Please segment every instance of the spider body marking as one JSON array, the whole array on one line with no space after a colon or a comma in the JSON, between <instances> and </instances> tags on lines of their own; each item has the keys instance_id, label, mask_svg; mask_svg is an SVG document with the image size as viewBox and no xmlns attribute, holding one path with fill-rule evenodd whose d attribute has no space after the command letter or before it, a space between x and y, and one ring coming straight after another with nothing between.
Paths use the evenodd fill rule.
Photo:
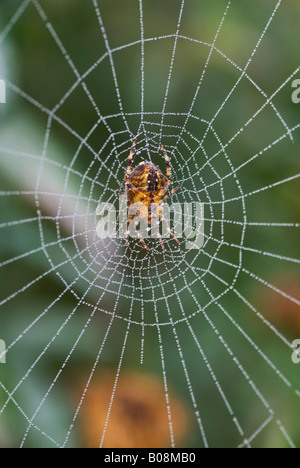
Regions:
<instances>
[{"instance_id":1,"label":"spider body marking","mask_svg":"<svg viewBox=\"0 0 300 468\"><path fill-rule=\"evenodd\" d=\"M166 195L171 183L171 171L170 160L162 145L161 148L165 157L166 167L166 178L158 167L150 162L142 162L132 170L132 162L136 141L134 140L128 160L128 164L125 179L125 185L127 197L127 204L129 209L134 203L138 208L135 215L129 213L127 221L126 244L128 246L129 228L130 222L134 220L135 227L139 240L146 249L149 250L140 232L138 217L142 219L149 225L154 225L155 230L163 251L165 249L159 229L159 221L163 222L167 230L177 243L179 242L172 232L163 216L163 212L162 203L180 188L180 185Z\"/></svg>"}]
</instances>

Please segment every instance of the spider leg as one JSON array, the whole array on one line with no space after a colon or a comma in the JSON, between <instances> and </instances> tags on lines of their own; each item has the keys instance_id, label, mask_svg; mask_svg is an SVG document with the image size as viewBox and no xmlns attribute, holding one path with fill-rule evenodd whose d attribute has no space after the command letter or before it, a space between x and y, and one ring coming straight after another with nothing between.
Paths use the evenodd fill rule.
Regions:
<instances>
[{"instance_id":1,"label":"spider leg","mask_svg":"<svg viewBox=\"0 0 300 468\"><path fill-rule=\"evenodd\" d=\"M164 154L166 165L166 172L167 176L165 185L162 188L157 195L159 198L163 196L168 190L170 186L171 182L171 170L170 159L162 145L160 145L160 147ZM172 194L176 191L175 190L171 192L173 193ZM169 196L165 198L169 198L170 194ZM179 187L176 188L176 189L177 190Z\"/></svg>"},{"instance_id":2,"label":"spider leg","mask_svg":"<svg viewBox=\"0 0 300 468\"><path fill-rule=\"evenodd\" d=\"M164 218L162 214L163 213L159 213L160 220L162 221L168 232L174 239L179 245L179 240L176 238L174 234L171 230L167 222Z\"/></svg>"},{"instance_id":3,"label":"spider leg","mask_svg":"<svg viewBox=\"0 0 300 468\"><path fill-rule=\"evenodd\" d=\"M140 232L139 222L138 219L135 219L134 223L135 225L135 229L138 237L140 241L146 250L149 250L148 246L146 245L144 240Z\"/></svg>"},{"instance_id":4,"label":"spider leg","mask_svg":"<svg viewBox=\"0 0 300 468\"><path fill-rule=\"evenodd\" d=\"M130 223L134 217L134 215L129 215L127 221L126 239L126 246L128 246L129 231L129 227Z\"/></svg>"},{"instance_id":5,"label":"spider leg","mask_svg":"<svg viewBox=\"0 0 300 468\"><path fill-rule=\"evenodd\" d=\"M126 174L126 178L130 175L132 168L132 161L134 153L136 142L136 138L133 142L128 160L128 164Z\"/></svg>"},{"instance_id":6,"label":"spider leg","mask_svg":"<svg viewBox=\"0 0 300 468\"><path fill-rule=\"evenodd\" d=\"M163 251L165 251L165 247L163 243L162 237L159 230L159 218L155 217L153 217L152 220L152 225L156 226L155 227L156 234L158 238L161 245Z\"/></svg>"},{"instance_id":7,"label":"spider leg","mask_svg":"<svg viewBox=\"0 0 300 468\"><path fill-rule=\"evenodd\" d=\"M181 185L180 185L175 188L163 198L163 202L164 201L173 196L173 195L177 190L181 188Z\"/></svg>"},{"instance_id":8,"label":"spider leg","mask_svg":"<svg viewBox=\"0 0 300 468\"><path fill-rule=\"evenodd\" d=\"M133 142L129 156L128 161L126 173L125 180L125 185L127 184L128 178L131 173L132 169L132 161L134 153L136 142L136 138ZM121 193L123 196L125 192L123 188L121 188Z\"/></svg>"},{"instance_id":9,"label":"spider leg","mask_svg":"<svg viewBox=\"0 0 300 468\"><path fill-rule=\"evenodd\" d=\"M128 240L129 236L129 226L131 222L134 218L136 219L134 220L135 228L137 235L140 241L144 247L145 249L149 250L149 249L145 243L143 238L139 230L139 222L137 218L135 218L135 216L136 215L129 215L128 218L127 222L126 239L126 246L128 246L129 242Z\"/></svg>"},{"instance_id":10,"label":"spider leg","mask_svg":"<svg viewBox=\"0 0 300 468\"><path fill-rule=\"evenodd\" d=\"M171 170L170 159L165 150L163 146L161 144L160 147L163 152L165 159L166 164L166 168L167 180L165 185L166 189L164 193L166 192L171 183Z\"/></svg>"}]
</instances>

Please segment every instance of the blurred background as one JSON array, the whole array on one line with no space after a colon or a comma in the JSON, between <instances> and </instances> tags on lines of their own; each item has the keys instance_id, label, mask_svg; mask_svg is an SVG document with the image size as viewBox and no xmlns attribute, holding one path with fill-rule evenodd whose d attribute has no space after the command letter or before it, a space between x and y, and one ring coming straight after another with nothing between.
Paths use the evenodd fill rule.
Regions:
<instances>
[{"instance_id":1,"label":"blurred background","mask_svg":"<svg viewBox=\"0 0 300 468\"><path fill-rule=\"evenodd\" d=\"M0 447L207 447L300 447L300 365L292 363L293 340L300 338L299 291L299 144L300 104L292 103L292 81L300 79L298 43L300 14L299 1L248 0L241 2L182 0L89 1L72 0L0 0L0 78L6 82L6 104L0 104L0 247L0 338L7 344L6 364L0 364ZM155 240L148 241L149 253L133 238L127 249L123 239L96 239L97 207L100 202L118 203L132 140L138 136L136 163L148 158L166 171L158 146L162 142L171 158L174 187L182 185L173 200L179 203L201 201L205 206L205 242L201 251L188 250L167 239L165 255Z\"/></svg>"}]
</instances>

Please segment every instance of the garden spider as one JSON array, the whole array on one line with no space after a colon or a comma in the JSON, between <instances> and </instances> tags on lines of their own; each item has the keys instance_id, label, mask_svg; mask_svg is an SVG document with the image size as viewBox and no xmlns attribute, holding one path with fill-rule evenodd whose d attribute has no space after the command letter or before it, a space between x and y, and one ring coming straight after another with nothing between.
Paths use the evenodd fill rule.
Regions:
<instances>
[{"instance_id":1,"label":"garden spider","mask_svg":"<svg viewBox=\"0 0 300 468\"><path fill-rule=\"evenodd\" d=\"M129 226L132 220L134 220L135 229L138 237L143 246L148 250L150 250L145 243L140 230L140 223L137 217L144 220L147 225L153 225L162 248L164 252L165 249L159 229L159 220L163 222L167 230L177 243L180 243L171 231L167 222L164 218L162 205L164 201L170 197L181 187L180 185L166 195L171 183L171 171L170 160L162 145L160 147L164 155L166 163L166 169L167 177L164 176L159 168L150 162L142 162L132 170L132 161L135 149L136 141L134 139L128 160L128 164L125 179L125 186L127 197L127 205L129 209L134 203L138 208L135 214L128 214L127 220L126 245L128 245L129 230ZM125 190L121 189L123 195Z\"/></svg>"}]
</instances>

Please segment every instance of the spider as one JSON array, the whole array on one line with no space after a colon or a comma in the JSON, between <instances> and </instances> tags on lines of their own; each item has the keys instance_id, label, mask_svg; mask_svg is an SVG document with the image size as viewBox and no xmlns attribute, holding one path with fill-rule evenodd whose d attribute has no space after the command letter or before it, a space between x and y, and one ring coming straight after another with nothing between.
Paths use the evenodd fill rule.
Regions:
<instances>
[{"instance_id":1,"label":"spider","mask_svg":"<svg viewBox=\"0 0 300 468\"><path fill-rule=\"evenodd\" d=\"M136 139L134 139L128 160L128 164L125 179L125 185L127 197L127 204L129 209L135 203L138 208L135 214L129 214L127 220L126 245L128 245L129 230L129 226L132 220L134 220L135 229L138 237L145 249L149 250L144 240L140 231L140 223L137 216L145 221L148 225L152 223L154 226L163 251L165 251L165 247L162 240L162 237L159 231L159 220L163 222L167 230L177 243L180 243L171 230L167 222L163 216L163 210L162 206L163 202L173 195L181 186L178 186L170 192L168 192L171 182L171 174L170 159L162 145L160 147L164 155L166 166L167 177L164 176L159 168L150 162L142 162L132 170L132 161L135 150ZM125 190L121 189L123 195Z\"/></svg>"}]
</instances>

